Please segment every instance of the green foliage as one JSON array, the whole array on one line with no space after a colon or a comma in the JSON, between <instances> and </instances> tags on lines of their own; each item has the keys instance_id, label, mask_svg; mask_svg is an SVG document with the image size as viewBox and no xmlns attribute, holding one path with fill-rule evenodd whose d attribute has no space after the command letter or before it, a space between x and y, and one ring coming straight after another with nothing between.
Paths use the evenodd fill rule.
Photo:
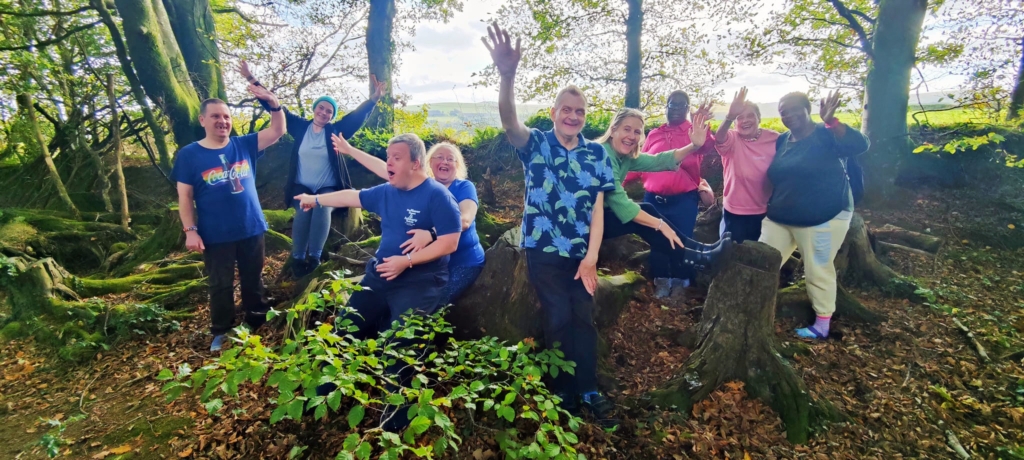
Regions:
<instances>
[{"instance_id":1,"label":"green foliage","mask_svg":"<svg viewBox=\"0 0 1024 460\"><path fill-rule=\"evenodd\" d=\"M991 144L999 144L1007 139L1000 134L993 132L983 135L964 137L959 137L940 146L925 142L913 150L914 153L943 151L950 154L967 151L968 149L973 151L978 150L979 147Z\"/></svg>"},{"instance_id":2,"label":"green foliage","mask_svg":"<svg viewBox=\"0 0 1024 460\"><path fill-rule=\"evenodd\" d=\"M60 448L63 446L72 444L72 442L63 438L63 434L68 425L85 419L86 415L80 414L63 421L56 419L42 420L52 428L42 436L38 444L43 447L49 458L55 458L61 455Z\"/></svg>"},{"instance_id":3,"label":"green foliage","mask_svg":"<svg viewBox=\"0 0 1024 460\"><path fill-rule=\"evenodd\" d=\"M334 325L319 323L273 347L263 344L260 337L239 329L235 346L222 354L217 361L194 371L186 364L159 372L158 379L166 381L163 390L171 401L188 389L201 393L200 400L213 415L230 402L246 384L276 388L270 420L271 425L287 419L298 420L309 413L318 420L330 412L344 416L350 430L336 459L398 458L407 455L423 458L443 457L448 450L457 451L462 440L452 417L464 420L475 415L480 423L492 423L500 429L499 443L507 458L578 459L576 430L581 422L558 407L559 400L539 381L543 375L573 371L573 363L565 361L560 350L533 352L532 342L509 346L492 337L474 341L449 340L437 350L428 345L453 330L440 314L430 317L409 316L378 337L360 340L351 335L356 329L347 315L355 313L343 304L356 286L341 278L285 313L291 329L308 313L340 310ZM382 427L391 414L384 409L397 406L406 411L411 422L401 435L384 431ZM391 371L396 366L410 366L415 372L408 387L400 387ZM317 386L330 382L338 387L326 396L315 395ZM268 319L282 314L278 311L270 311Z\"/></svg>"}]
</instances>

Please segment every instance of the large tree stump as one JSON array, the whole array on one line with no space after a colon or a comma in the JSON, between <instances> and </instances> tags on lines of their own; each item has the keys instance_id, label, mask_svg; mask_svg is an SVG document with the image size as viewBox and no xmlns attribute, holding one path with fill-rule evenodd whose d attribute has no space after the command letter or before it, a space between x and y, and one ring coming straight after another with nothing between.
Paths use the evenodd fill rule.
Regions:
<instances>
[{"instance_id":1,"label":"large tree stump","mask_svg":"<svg viewBox=\"0 0 1024 460\"><path fill-rule=\"evenodd\" d=\"M778 268L781 264L781 254L769 246L755 242L746 242L736 247L733 259L717 276L711 285L700 323L696 326L697 348L684 364L681 374L651 395L654 402L665 407L674 406L685 414L691 410L693 403L706 397L726 381L744 381L747 393L764 401L778 413L786 427L788 440L795 443L807 442L810 427L821 419L832 417L836 412L826 403L817 403L811 399L803 382L778 353L774 331L775 303L778 287Z\"/></svg>"},{"instance_id":2,"label":"large tree stump","mask_svg":"<svg viewBox=\"0 0 1024 460\"><path fill-rule=\"evenodd\" d=\"M541 317L537 297L527 278L526 258L521 249L516 248L513 234L518 235L518 228L513 228L486 252L486 263L483 271L475 283L449 311L448 320L453 324L456 338L471 339L487 335L511 342L517 342L527 337L542 338ZM597 328L602 329L615 324L636 288L645 282L644 277L632 272L614 276L600 276L598 289L595 295L596 307L594 317Z\"/></svg>"}]
</instances>

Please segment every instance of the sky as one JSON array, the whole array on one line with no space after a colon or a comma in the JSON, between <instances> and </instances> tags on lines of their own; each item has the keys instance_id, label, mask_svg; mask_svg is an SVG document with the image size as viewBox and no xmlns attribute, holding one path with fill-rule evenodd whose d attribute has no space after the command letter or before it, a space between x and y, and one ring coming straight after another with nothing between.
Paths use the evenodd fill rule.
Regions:
<instances>
[{"instance_id":1,"label":"sky","mask_svg":"<svg viewBox=\"0 0 1024 460\"><path fill-rule=\"evenodd\" d=\"M410 40L415 49L408 49L401 53L399 72L396 83L398 92L408 95L410 105L444 102L492 102L497 100L497 87L472 87L473 73L486 67L490 62L490 57L480 39L486 35L486 25L482 20L498 10L502 0L469 0L464 2L463 11L455 14L449 23L425 22L417 26L416 35ZM725 99L729 99L741 86L756 87L756 93L752 90L750 97L754 102L766 103L777 101L782 95L794 91L808 91L809 85L802 77L791 77L774 73L772 67L763 66L736 65L734 77L719 84L715 89L721 89ZM928 87L932 91L949 89L958 82L947 79L941 79Z\"/></svg>"}]
</instances>

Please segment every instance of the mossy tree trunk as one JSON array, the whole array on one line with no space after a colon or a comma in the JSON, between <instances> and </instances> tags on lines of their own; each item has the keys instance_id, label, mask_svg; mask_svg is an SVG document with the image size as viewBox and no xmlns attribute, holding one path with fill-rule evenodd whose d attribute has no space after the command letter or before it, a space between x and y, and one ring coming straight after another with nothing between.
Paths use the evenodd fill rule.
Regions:
<instances>
[{"instance_id":1,"label":"mossy tree trunk","mask_svg":"<svg viewBox=\"0 0 1024 460\"><path fill-rule=\"evenodd\" d=\"M712 283L705 305L702 318L694 333L696 350L686 361L679 375L651 395L654 402L664 407L675 406L680 412L689 413L694 403L706 397L725 382L743 381L748 394L764 401L773 408L785 424L788 438L792 443L804 443L808 439L810 427L837 415L830 405L812 400L804 383L778 353L774 331L775 303L778 286L778 268L781 264L781 254L763 243L746 242L736 248L733 261L719 273Z\"/></svg>"},{"instance_id":2,"label":"mossy tree trunk","mask_svg":"<svg viewBox=\"0 0 1024 460\"><path fill-rule=\"evenodd\" d=\"M36 139L40 146L41 154L46 166L50 179L57 190L59 196L64 205L73 215L76 219L80 219L81 214L71 199L59 174L48 149L48 145L41 131L32 102L31 94L23 93L16 96L19 109L23 110L29 121L32 130Z\"/></svg>"},{"instance_id":3,"label":"mossy tree trunk","mask_svg":"<svg viewBox=\"0 0 1024 460\"><path fill-rule=\"evenodd\" d=\"M120 121L117 109L117 102L114 90L114 79L112 74L107 74L107 93L110 104L112 116L111 129L112 145L112 154L115 160L114 167L115 175L117 179L118 191L120 202L121 226L125 231L129 231L130 214L129 213L126 183L123 171L121 138L120 133Z\"/></svg>"},{"instance_id":4,"label":"mossy tree trunk","mask_svg":"<svg viewBox=\"0 0 1024 460\"><path fill-rule=\"evenodd\" d=\"M371 113L366 126L375 129L392 130L394 102L392 90L395 84L392 80L394 63L394 55L396 47L393 36L394 24L396 12L396 0L370 0L370 4L366 36L366 47L368 55L368 66L370 74L375 75L378 80L389 83L379 104L379 109ZM374 88L370 87L371 94Z\"/></svg>"},{"instance_id":5,"label":"mossy tree trunk","mask_svg":"<svg viewBox=\"0 0 1024 460\"><path fill-rule=\"evenodd\" d=\"M177 44L181 51L193 85L201 99L212 98L226 99L225 85L221 67L219 49L216 42L217 35L212 11L208 0L162 0Z\"/></svg>"}]
</instances>

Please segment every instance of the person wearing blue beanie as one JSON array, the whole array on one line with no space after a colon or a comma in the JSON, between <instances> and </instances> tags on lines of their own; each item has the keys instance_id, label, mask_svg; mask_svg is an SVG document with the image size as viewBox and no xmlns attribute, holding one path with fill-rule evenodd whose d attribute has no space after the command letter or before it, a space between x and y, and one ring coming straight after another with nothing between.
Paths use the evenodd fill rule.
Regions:
<instances>
[{"instance_id":1,"label":"person wearing blue beanie","mask_svg":"<svg viewBox=\"0 0 1024 460\"><path fill-rule=\"evenodd\" d=\"M362 126L383 94L387 83L378 81L371 75L373 94L354 110L334 122L338 112L337 102L330 96L321 96L313 102L313 118L307 119L292 113L285 107L287 131L294 140L288 176L285 186L284 195L287 206L296 208L292 229L291 274L297 279L306 276L318 267L329 232L333 207L321 207L308 212L303 212L293 197L302 194L316 195L352 188L348 177L342 173L342 158L329 140L332 135L338 135L346 139L351 138ZM238 71L252 84L262 86L251 73L246 62L242 59Z\"/></svg>"}]
</instances>

